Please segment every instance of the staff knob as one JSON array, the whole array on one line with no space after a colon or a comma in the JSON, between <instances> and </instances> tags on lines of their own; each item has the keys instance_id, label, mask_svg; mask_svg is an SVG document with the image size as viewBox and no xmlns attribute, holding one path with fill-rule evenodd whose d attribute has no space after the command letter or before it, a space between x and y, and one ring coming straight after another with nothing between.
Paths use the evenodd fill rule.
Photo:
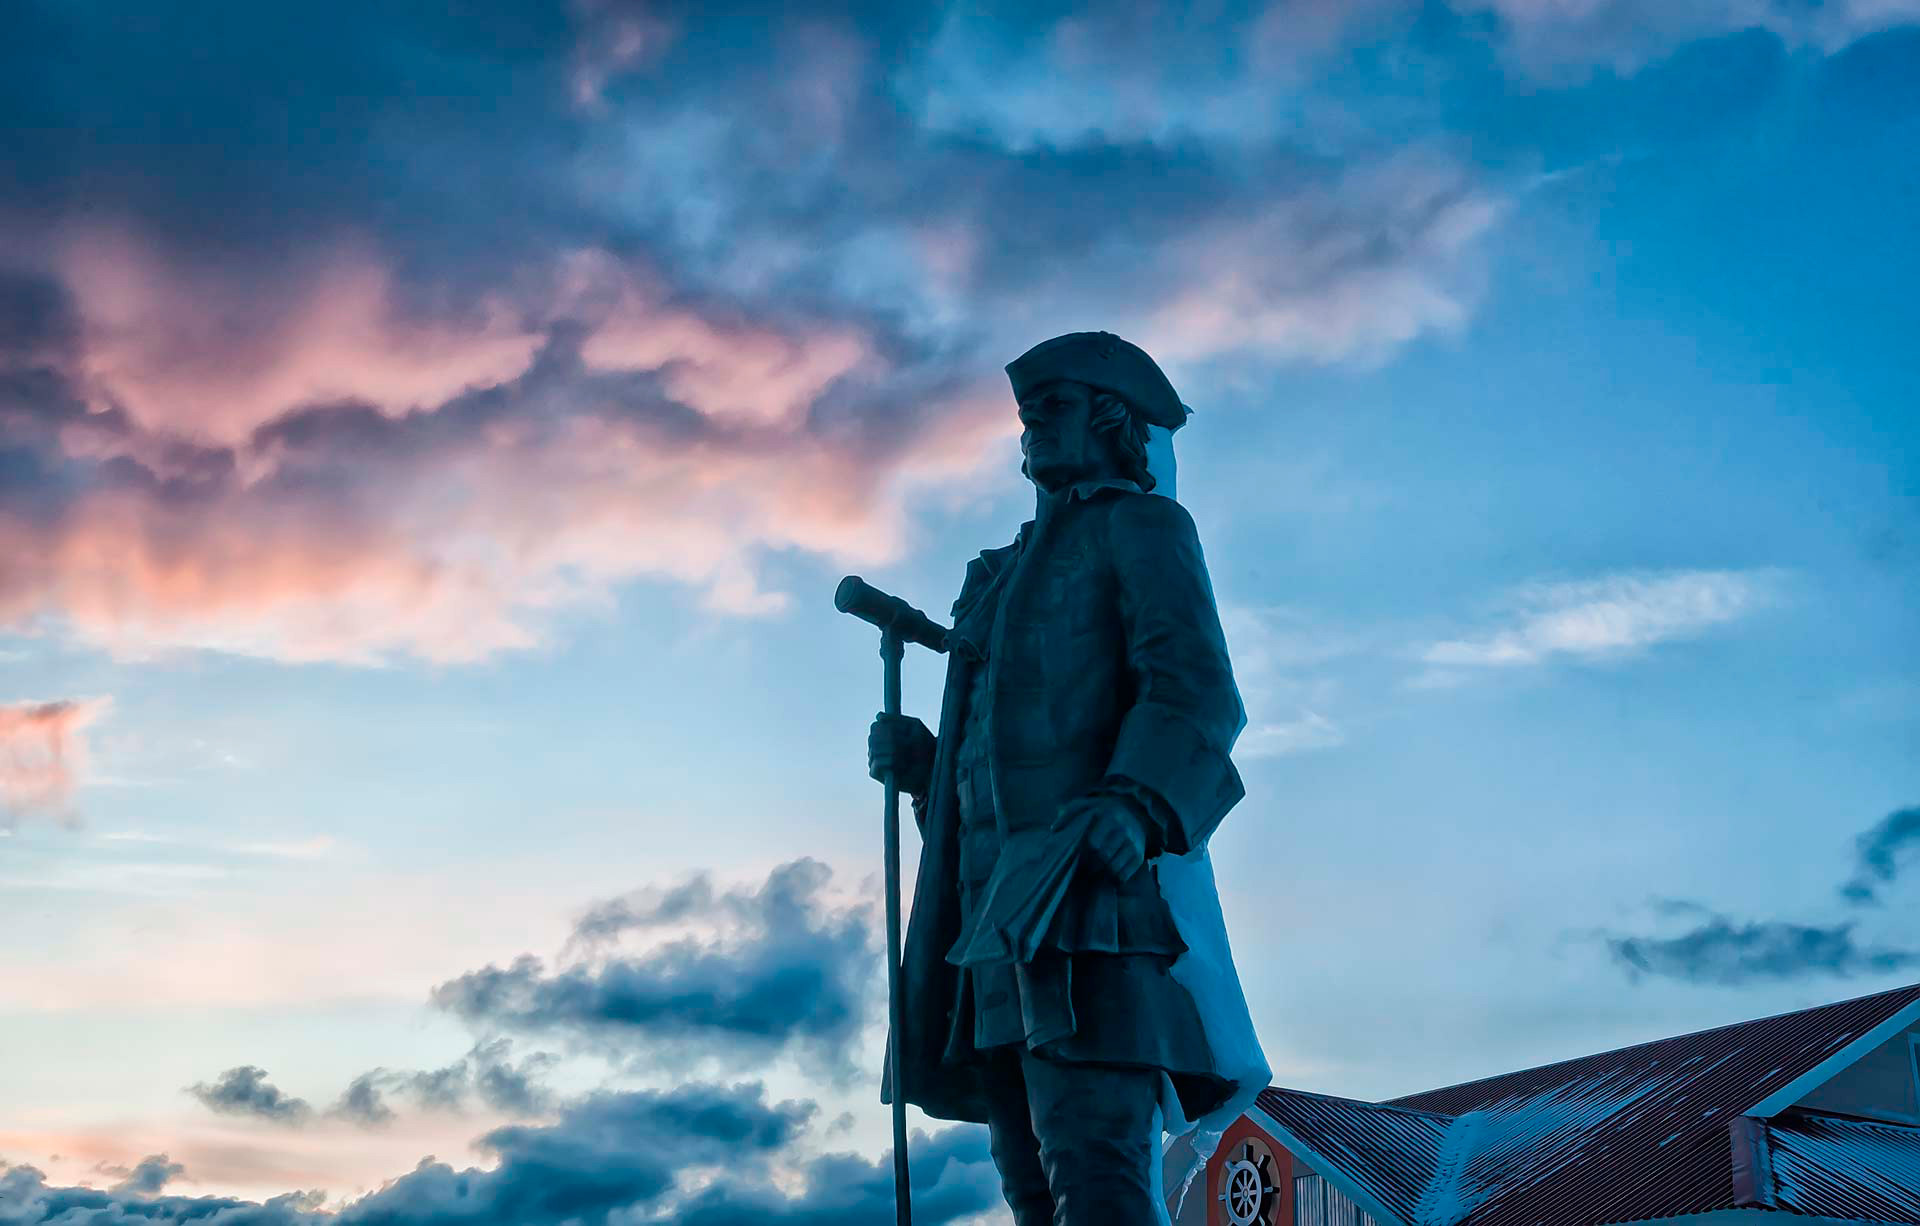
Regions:
<instances>
[{"instance_id":1,"label":"staff knob","mask_svg":"<svg viewBox=\"0 0 1920 1226\"><path fill-rule=\"evenodd\" d=\"M906 602L869 584L859 577L850 575L842 579L836 588L834 602L836 609L859 618L885 631L890 631L903 641L917 643L939 653L946 650L946 629Z\"/></svg>"}]
</instances>

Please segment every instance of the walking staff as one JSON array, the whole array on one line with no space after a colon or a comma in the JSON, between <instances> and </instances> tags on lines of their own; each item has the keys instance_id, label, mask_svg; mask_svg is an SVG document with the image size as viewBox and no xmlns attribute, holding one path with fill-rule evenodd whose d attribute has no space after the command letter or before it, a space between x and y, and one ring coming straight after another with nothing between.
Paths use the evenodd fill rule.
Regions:
<instances>
[{"instance_id":1,"label":"walking staff","mask_svg":"<svg viewBox=\"0 0 1920 1226\"><path fill-rule=\"evenodd\" d=\"M892 1109L893 1153L897 1226L911 1226L911 1197L905 1117L905 1099L900 1090L900 1039L904 1014L900 983L902 932L900 892L899 797L894 771L890 767L883 774L887 961L889 1004L889 1034L886 1077ZM856 576L846 576L835 590L835 607L880 628L883 665L883 713L898 718L901 704L900 668L906 642L911 641L944 653L946 630L907 603L868 584Z\"/></svg>"}]
</instances>

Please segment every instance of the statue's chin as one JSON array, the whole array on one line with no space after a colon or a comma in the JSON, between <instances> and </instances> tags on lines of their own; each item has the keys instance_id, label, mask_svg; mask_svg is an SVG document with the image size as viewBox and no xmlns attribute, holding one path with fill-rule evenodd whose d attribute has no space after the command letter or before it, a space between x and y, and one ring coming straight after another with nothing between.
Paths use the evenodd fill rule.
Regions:
<instances>
[{"instance_id":1,"label":"statue's chin","mask_svg":"<svg viewBox=\"0 0 1920 1226\"><path fill-rule=\"evenodd\" d=\"M1026 469L1029 479L1044 493L1058 493L1079 482L1117 475L1118 468L1095 463L1085 464L1060 464L1044 466L1037 471L1029 464Z\"/></svg>"}]
</instances>

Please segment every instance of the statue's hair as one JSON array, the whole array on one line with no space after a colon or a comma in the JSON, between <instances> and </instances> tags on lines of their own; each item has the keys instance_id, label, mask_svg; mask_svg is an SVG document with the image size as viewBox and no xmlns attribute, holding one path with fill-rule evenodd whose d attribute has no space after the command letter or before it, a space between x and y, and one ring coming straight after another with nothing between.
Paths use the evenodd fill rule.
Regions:
<instances>
[{"instance_id":1,"label":"statue's hair","mask_svg":"<svg viewBox=\"0 0 1920 1226\"><path fill-rule=\"evenodd\" d=\"M1089 428L1096 436L1106 440L1120 469L1119 475L1138 484L1143 491L1151 492L1157 483L1149 470L1146 451L1149 423L1122 397L1114 393L1090 388L1091 394ZM1022 476L1032 477L1027 462L1023 458L1021 466Z\"/></svg>"},{"instance_id":2,"label":"statue's hair","mask_svg":"<svg viewBox=\"0 0 1920 1226\"><path fill-rule=\"evenodd\" d=\"M1093 392L1090 427L1096 435L1106 435L1121 469L1121 475L1139 485L1142 490L1150 492L1157 482L1148 470L1147 445L1149 423L1119 395L1103 390Z\"/></svg>"}]
</instances>

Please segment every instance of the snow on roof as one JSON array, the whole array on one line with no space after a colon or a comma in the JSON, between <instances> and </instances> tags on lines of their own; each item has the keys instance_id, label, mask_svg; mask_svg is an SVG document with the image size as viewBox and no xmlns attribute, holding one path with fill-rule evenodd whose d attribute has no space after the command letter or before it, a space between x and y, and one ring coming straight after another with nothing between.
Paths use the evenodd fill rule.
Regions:
<instances>
[{"instance_id":1,"label":"snow on roof","mask_svg":"<svg viewBox=\"0 0 1920 1226\"><path fill-rule=\"evenodd\" d=\"M1829 1061L1920 1002L1920 984L1845 1001L1655 1041L1373 1104L1275 1087L1261 1094L1257 1108L1315 1156L1356 1200L1375 1204L1403 1226L1595 1226L1737 1207L1728 1123L1822 1072ZM1906 1205L1905 1217L1874 1214L1884 1220L1920 1222L1920 1210L1880 1189L1880 1172L1919 1188L1906 1146L1915 1130L1863 1132L1860 1127L1809 1126L1797 1112L1767 1131L1784 1145L1775 1167L1779 1205L1800 1209L1796 1195L1813 1204Z\"/></svg>"},{"instance_id":2,"label":"snow on roof","mask_svg":"<svg viewBox=\"0 0 1920 1226\"><path fill-rule=\"evenodd\" d=\"M1840 1218L1903 1222L1920 1221L1920 1128L1830 1116L1811 1112L1792 1112L1776 1120L1766 1130L1779 1203L1800 1213Z\"/></svg>"}]
</instances>

